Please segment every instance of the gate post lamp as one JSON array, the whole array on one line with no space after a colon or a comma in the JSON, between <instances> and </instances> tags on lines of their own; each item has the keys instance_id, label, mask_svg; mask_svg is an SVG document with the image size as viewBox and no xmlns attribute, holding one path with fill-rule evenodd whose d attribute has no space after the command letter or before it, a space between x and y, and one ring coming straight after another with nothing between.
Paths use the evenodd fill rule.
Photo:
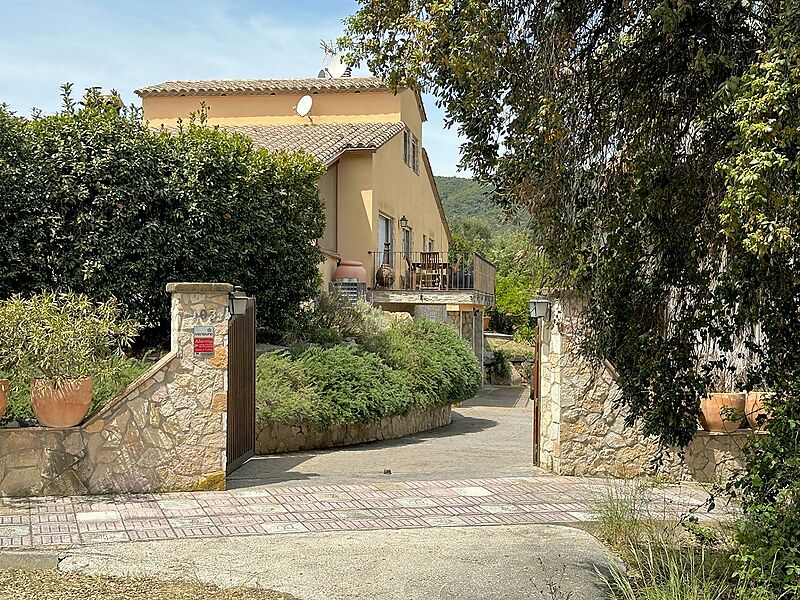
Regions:
<instances>
[{"instance_id":1,"label":"gate post lamp","mask_svg":"<svg viewBox=\"0 0 800 600\"><path fill-rule=\"evenodd\" d=\"M229 295L229 311L232 316L242 315L246 314L248 299L247 294L243 291L241 287L236 287Z\"/></svg>"},{"instance_id":2,"label":"gate post lamp","mask_svg":"<svg viewBox=\"0 0 800 600\"><path fill-rule=\"evenodd\" d=\"M528 301L528 305L531 317L535 319L542 319L549 320L551 309L551 303L545 296L534 296Z\"/></svg>"}]
</instances>

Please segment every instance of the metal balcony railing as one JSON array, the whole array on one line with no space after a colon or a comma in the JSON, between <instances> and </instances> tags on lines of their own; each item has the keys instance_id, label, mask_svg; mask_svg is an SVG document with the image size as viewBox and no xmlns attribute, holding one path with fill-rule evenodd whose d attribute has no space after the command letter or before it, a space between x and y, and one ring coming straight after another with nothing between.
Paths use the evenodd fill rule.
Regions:
<instances>
[{"instance_id":1,"label":"metal balcony railing","mask_svg":"<svg viewBox=\"0 0 800 600\"><path fill-rule=\"evenodd\" d=\"M491 296L495 295L496 267L478 253L465 257L458 257L453 262L446 253L436 252L391 252L387 250L380 252L370 252L373 260L371 284L372 289L379 290L406 291L452 291L465 290L481 292Z\"/></svg>"}]
</instances>

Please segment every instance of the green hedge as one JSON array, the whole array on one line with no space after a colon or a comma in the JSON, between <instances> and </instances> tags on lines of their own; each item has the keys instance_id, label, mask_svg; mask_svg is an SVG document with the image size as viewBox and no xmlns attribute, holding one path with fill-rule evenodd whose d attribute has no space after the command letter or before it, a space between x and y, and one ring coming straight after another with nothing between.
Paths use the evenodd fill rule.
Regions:
<instances>
[{"instance_id":1,"label":"green hedge","mask_svg":"<svg viewBox=\"0 0 800 600\"><path fill-rule=\"evenodd\" d=\"M408 373L411 381L417 406L424 407L463 402L472 397L480 387L482 379L481 368L470 346L450 327L442 323L422 319L405 321L389 328L377 335L361 341L365 346L376 353L393 369Z\"/></svg>"},{"instance_id":2,"label":"green hedge","mask_svg":"<svg viewBox=\"0 0 800 600\"><path fill-rule=\"evenodd\" d=\"M445 325L429 321L408 321L360 338L359 345L338 345L328 348L317 345L298 346L292 353L284 352L264 354L257 359L257 403L259 420L289 423L307 423L320 430L335 424L373 422L383 417L404 414L412 410L462 402L475 394L481 384L481 371L477 360L468 345L458 337L455 331Z\"/></svg>"},{"instance_id":3,"label":"green hedge","mask_svg":"<svg viewBox=\"0 0 800 600\"><path fill-rule=\"evenodd\" d=\"M136 110L117 107L92 92L80 107L70 97L67 88L60 114L23 119L0 105L0 289L0 298L49 290L74 290L101 301L113 296L125 304L127 315L148 327L141 339L146 343L166 341L169 329L169 299L163 288L169 281L222 281L241 285L258 298L260 339L277 339L293 326L301 305L317 291L321 254L310 242L323 234L324 212L316 184L324 169L317 160L303 153L271 153L255 148L250 139L204 126L202 116L171 132L150 130Z\"/></svg>"}]
</instances>

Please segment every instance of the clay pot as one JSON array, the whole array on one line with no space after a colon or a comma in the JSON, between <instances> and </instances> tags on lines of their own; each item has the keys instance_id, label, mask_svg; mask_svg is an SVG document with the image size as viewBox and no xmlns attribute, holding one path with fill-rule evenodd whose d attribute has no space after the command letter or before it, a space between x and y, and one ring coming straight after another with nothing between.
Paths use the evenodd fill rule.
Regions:
<instances>
[{"instance_id":1,"label":"clay pot","mask_svg":"<svg viewBox=\"0 0 800 600\"><path fill-rule=\"evenodd\" d=\"M10 384L9 380L0 379L0 418L3 415L7 407L8 399L8 395Z\"/></svg>"},{"instance_id":2,"label":"clay pot","mask_svg":"<svg viewBox=\"0 0 800 600\"><path fill-rule=\"evenodd\" d=\"M357 279L358 281L366 284L367 280L367 272L362 263L357 261L341 261L335 271L333 277L334 280L353 279Z\"/></svg>"},{"instance_id":3,"label":"clay pot","mask_svg":"<svg viewBox=\"0 0 800 600\"><path fill-rule=\"evenodd\" d=\"M701 400L700 424L706 431L731 433L739 429L744 419L746 393L713 393Z\"/></svg>"},{"instance_id":4,"label":"clay pot","mask_svg":"<svg viewBox=\"0 0 800 600\"><path fill-rule=\"evenodd\" d=\"M50 380L34 380L31 384L31 402L33 410L38 422L43 426L55 428L63 428L75 426L81 423L87 414L91 403L93 387L91 377L81 379L71 379L60 382L55 385Z\"/></svg>"},{"instance_id":5,"label":"clay pot","mask_svg":"<svg viewBox=\"0 0 800 600\"><path fill-rule=\"evenodd\" d=\"M759 418L760 415L764 415L767 418L771 417L769 412L764 406L763 399L767 392L748 392L746 397L745 406L745 412L747 420L753 430L764 430L766 425L765 418Z\"/></svg>"},{"instance_id":6,"label":"clay pot","mask_svg":"<svg viewBox=\"0 0 800 600\"><path fill-rule=\"evenodd\" d=\"M394 284L395 278L394 270L388 264L384 263L378 270L376 273L376 282L379 287L390 288Z\"/></svg>"}]
</instances>

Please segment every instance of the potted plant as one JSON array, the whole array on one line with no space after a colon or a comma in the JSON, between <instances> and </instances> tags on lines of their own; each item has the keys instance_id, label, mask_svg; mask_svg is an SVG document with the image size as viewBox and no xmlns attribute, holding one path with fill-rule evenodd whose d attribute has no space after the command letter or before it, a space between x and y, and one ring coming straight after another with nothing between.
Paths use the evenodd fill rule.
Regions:
<instances>
[{"instance_id":1,"label":"potted plant","mask_svg":"<svg viewBox=\"0 0 800 600\"><path fill-rule=\"evenodd\" d=\"M699 418L700 424L706 431L731 433L739 429L745 420L745 403L746 393L735 391L737 387L733 372L726 370L719 374L719 379L716 388L721 391L709 393L707 397L701 398L701 412Z\"/></svg>"},{"instance_id":2,"label":"potted plant","mask_svg":"<svg viewBox=\"0 0 800 600\"><path fill-rule=\"evenodd\" d=\"M31 380L31 403L35 416L41 425L60 428L75 426L84 419L91 405L94 378L113 374L116 358L122 355L122 349L129 344L140 328L136 323L122 317L119 304L114 299L97 304L85 296L72 293L57 294L40 294L27 299L16 297L0 303L0 365L20 378Z\"/></svg>"}]
</instances>

